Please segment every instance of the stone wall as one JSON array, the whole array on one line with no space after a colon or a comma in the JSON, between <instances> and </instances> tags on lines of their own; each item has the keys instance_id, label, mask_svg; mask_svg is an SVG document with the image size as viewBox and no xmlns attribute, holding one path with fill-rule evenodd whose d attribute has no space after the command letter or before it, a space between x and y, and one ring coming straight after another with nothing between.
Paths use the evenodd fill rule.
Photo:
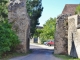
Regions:
<instances>
[{"instance_id":1,"label":"stone wall","mask_svg":"<svg viewBox=\"0 0 80 60\"><path fill-rule=\"evenodd\" d=\"M68 47L67 43L68 45L67 41L68 43L68 37L67 39L68 33L68 16L70 16L70 14L64 14L66 15L61 15L57 17L56 24L56 29L55 38L54 43L55 41L54 46L54 54L67 54L67 49Z\"/></svg>"},{"instance_id":2,"label":"stone wall","mask_svg":"<svg viewBox=\"0 0 80 60\"><path fill-rule=\"evenodd\" d=\"M30 39L30 43L36 43L41 44L41 42L40 37L35 37L37 38L34 37Z\"/></svg>"},{"instance_id":3,"label":"stone wall","mask_svg":"<svg viewBox=\"0 0 80 60\"><path fill-rule=\"evenodd\" d=\"M79 27L80 21L80 16L78 15L74 15L69 17L68 18L68 55L75 57L79 57L80 59L80 31Z\"/></svg>"},{"instance_id":4,"label":"stone wall","mask_svg":"<svg viewBox=\"0 0 80 60\"><path fill-rule=\"evenodd\" d=\"M41 40L39 36L38 39L38 44L41 44Z\"/></svg>"},{"instance_id":5,"label":"stone wall","mask_svg":"<svg viewBox=\"0 0 80 60\"><path fill-rule=\"evenodd\" d=\"M73 57L77 57L80 58L80 16L79 15L75 15L67 14L65 15L61 15L57 17L56 26L55 40L53 41L55 42L54 45L54 53L57 54L67 54Z\"/></svg>"},{"instance_id":6,"label":"stone wall","mask_svg":"<svg viewBox=\"0 0 80 60\"><path fill-rule=\"evenodd\" d=\"M19 47L19 51L22 52L26 53L28 51L29 45L29 40L30 26L30 20L27 13L26 4L26 0L10 0L9 6L8 9L9 14L8 12L9 23L13 24L12 25L12 30L13 28L14 32L15 30L21 42L20 46Z\"/></svg>"}]
</instances>

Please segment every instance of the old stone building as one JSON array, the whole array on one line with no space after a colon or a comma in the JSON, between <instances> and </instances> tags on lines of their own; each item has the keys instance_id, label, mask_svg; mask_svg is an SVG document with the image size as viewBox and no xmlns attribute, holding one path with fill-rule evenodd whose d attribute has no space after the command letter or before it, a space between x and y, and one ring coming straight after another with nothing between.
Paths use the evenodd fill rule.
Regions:
<instances>
[{"instance_id":1,"label":"old stone building","mask_svg":"<svg viewBox=\"0 0 80 60\"><path fill-rule=\"evenodd\" d=\"M41 44L41 40L39 36L38 37L34 37L30 39L31 44L32 43L36 43ZM43 29L43 27L42 26L38 26L37 24L36 29Z\"/></svg>"},{"instance_id":2,"label":"old stone building","mask_svg":"<svg viewBox=\"0 0 80 60\"><path fill-rule=\"evenodd\" d=\"M55 38L54 51L55 54L68 54L68 17L71 16L75 14L75 10L78 5L79 4L66 4L62 12L62 14L57 17L56 24L56 29Z\"/></svg>"},{"instance_id":3,"label":"old stone building","mask_svg":"<svg viewBox=\"0 0 80 60\"><path fill-rule=\"evenodd\" d=\"M67 54L73 57L77 57L80 58L80 15L75 15L75 10L78 5L79 4L66 4L63 10L61 15L57 17L57 22L56 20L57 24L56 22L56 28L55 41L54 53L57 54Z\"/></svg>"},{"instance_id":4,"label":"old stone building","mask_svg":"<svg viewBox=\"0 0 80 60\"><path fill-rule=\"evenodd\" d=\"M30 27L30 20L27 13L26 4L26 0L10 0L9 3L8 11L9 13L8 12L9 23L13 24L12 25L12 30L13 28L14 32L15 30L21 42L20 46L18 47L18 51L25 53L28 51L29 47L29 41Z\"/></svg>"}]
</instances>

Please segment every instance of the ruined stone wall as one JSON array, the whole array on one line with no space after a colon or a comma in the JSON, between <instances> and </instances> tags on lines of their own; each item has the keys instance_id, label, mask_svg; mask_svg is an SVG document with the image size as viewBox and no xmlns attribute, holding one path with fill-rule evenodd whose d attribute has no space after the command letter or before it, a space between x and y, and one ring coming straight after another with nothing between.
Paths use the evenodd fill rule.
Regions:
<instances>
[{"instance_id":1,"label":"ruined stone wall","mask_svg":"<svg viewBox=\"0 0 80 60\"><path fill-rule=\"evenodd\" d=\"M26 4L26 0L11 0L9 1L10 3L9 2L8 13L9 11L8 15L9 23L13 24L12 25L12 30L13 28L14 32L15 30L21 42L20 47L19 45L20 49L19 47L20 52L24 52L24 53L28 51L28 49L27 49L29 44L26 43L29 43L29 36L30 30L29 32L30 28L29 29L30 25L30 20L27 13Z\"/></svg>"},{"instance_id":2,"label":"ruined stone wall","mask_svg":"<svg viewBox=\"0 0 80 60\"><path fill-rule=\"evenodd\" d=\"M79 26L80 16L76 15L75 15L68 17L68 55L75 57L79 57L80 59L80 31ZM78 28L78 29L77 30L77 28Z\"/></svg>"},{"instance_id":3,"label":"ruined stone wall","mask_svg":"<svg viewBox=\"0 0 80 60\"><path fill-rule=\"evenodd\" d=\"M78 41L76 41L77 47L76 45L77 55L79 59L80 57L80 29L77 29L77 33Z\"/></svg>"},{"instance_id":4,"label":"ruined stone wall","mask_svg":"<svg viewBox=\"0 0 80 60\"><path fill-rule=\"evenodd\" d=\"M54 46L54 53L57 54L66 54L69 53L67 54L73 57L77 57L80 58L80 16L78 15L72 15L72 16L68 14L66 15L61 15L57 18L56 25L56 29L55 38L54 43L55 41Z\"/></svg>"},{"instance_id":5,"label":"ruined stone wall","mask_svg":"<svg viewBox=\"0 0 80 60\"><path fill-rule=\"evenodd\" d=\"M68 46L67 44L68 40L67 35L68 37L68 16L70 16L70 14L65 14L67 15L61 15L57 17L56 26L55 40L53 41L55 42L54 45L54 54L67 54L67 50Z\"/></svg>"}]
</instances>

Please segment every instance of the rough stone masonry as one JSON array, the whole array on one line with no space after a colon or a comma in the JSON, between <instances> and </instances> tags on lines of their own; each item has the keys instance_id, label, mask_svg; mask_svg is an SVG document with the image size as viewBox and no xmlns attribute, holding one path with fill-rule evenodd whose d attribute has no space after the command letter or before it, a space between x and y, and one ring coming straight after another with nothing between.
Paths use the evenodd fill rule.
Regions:
<instances>
[{"instance_id":1,"label":"rough stone masonry","mask_svg":"<svg viewBox=\"0 0 80 60\"><path fill-rule=\"evenodd\" d=\"M15 30L21 42L20 46L18 48L18 52L21 52L26 53L28 51L29 47L29 39L30 27L29 29L30 25L30 20L27 13L26 4L26 0L10 0L9 2L8 13L9 11L8 15L9 23L13 24L12 25L12 30L13 28L14 32Z\"/></svg>"},{"instance_id":2,"label":"rough stone masonry","mask_svg":"<svg viewBox=\"0 0 80 60\"><path fill-rule=\"evenodd\" d=\"M80 16L78 15L75 15L68 17L68 55L75 57L76 57L80 58Z\"/></svg>"},{"instance_id":3,"label":"rough stone masonry","mask_svg":"<svg viewBox=\"0 0 80 60\"><path fill-rule=\"evenodd\" d=\"M80 58L80 15L73 15L69 14L71 15L67 14L63 14L65 15L61 15L57 17L56 26L56 31L55 38L54 51L55 54L67 54L73 57L77 57Z\"/></svg>"},{"instance_id":4,"label":"rough stone masonry","mask_svg":"<svg viewBox=\"0 0 80 60\"><path fill-rule=\"evenodd\" d=\"M54 53L57 54L67 54L68 50L67 51L68 47L68 42L67 44L68 40L68 16L72 15L70 14L62 14L58 16L56 22L56 29L55 38L54 43L55 41L54 46Z\"/></svg>"}]
</instances>

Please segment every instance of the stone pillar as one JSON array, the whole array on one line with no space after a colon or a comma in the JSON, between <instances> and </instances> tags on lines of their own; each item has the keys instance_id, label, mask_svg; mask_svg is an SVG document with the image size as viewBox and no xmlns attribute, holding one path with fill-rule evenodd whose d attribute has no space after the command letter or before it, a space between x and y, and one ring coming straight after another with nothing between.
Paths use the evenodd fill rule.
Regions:
<instances>
[{"instance_id":1,"label":"stone pillar","mask_svg":"<svg viewBox=\"0 0 80 60\"><path fill-rule=\"evenodd\" d=\"M14 32L15 30L21 42L20 47L19 45L20 49L20 52L26 53L28 51L27 46L27 44L29 36L29 30L30 24L30 20L27 13L26 4L26 0L10 0L10 2L8 8L8 13L9 11L8 15L9 23L13 24L12 25L12 30L13 28Z\"/></svg>"},{"instance_id":2,"label":"stone pillar","mask_svg":"<svg viewBox=\"0 0 80 60\"><path fill-rule=\"evenodd\" d=\"M67 43L68 45L67 41L68 43L68 37L67 39L68 33L68 18L69 14L64 14L66 15L61 15L57 17L56 24L56 30L54 42L54 54L67 54L67 50L68 46Z\"/></svg>"},{"instance_id":3,"label":"stone pillar","mask_svg":"<svg viewBox=\"0 0 80 60\"><path fill-rule=\"evenodd\" d=\"M34 43L34 37L30 39L30 43Z\"/></svg>"},{"instance_id":4,"label":"stone pillar","mask_svg":"<svg viewBox=\"0 0 80 60\"><path fill-rule=\"evenodd\" d=\"M39 37L38 38L38 44L41 44L41 41Z\"/></svg>"}]
</instances>

